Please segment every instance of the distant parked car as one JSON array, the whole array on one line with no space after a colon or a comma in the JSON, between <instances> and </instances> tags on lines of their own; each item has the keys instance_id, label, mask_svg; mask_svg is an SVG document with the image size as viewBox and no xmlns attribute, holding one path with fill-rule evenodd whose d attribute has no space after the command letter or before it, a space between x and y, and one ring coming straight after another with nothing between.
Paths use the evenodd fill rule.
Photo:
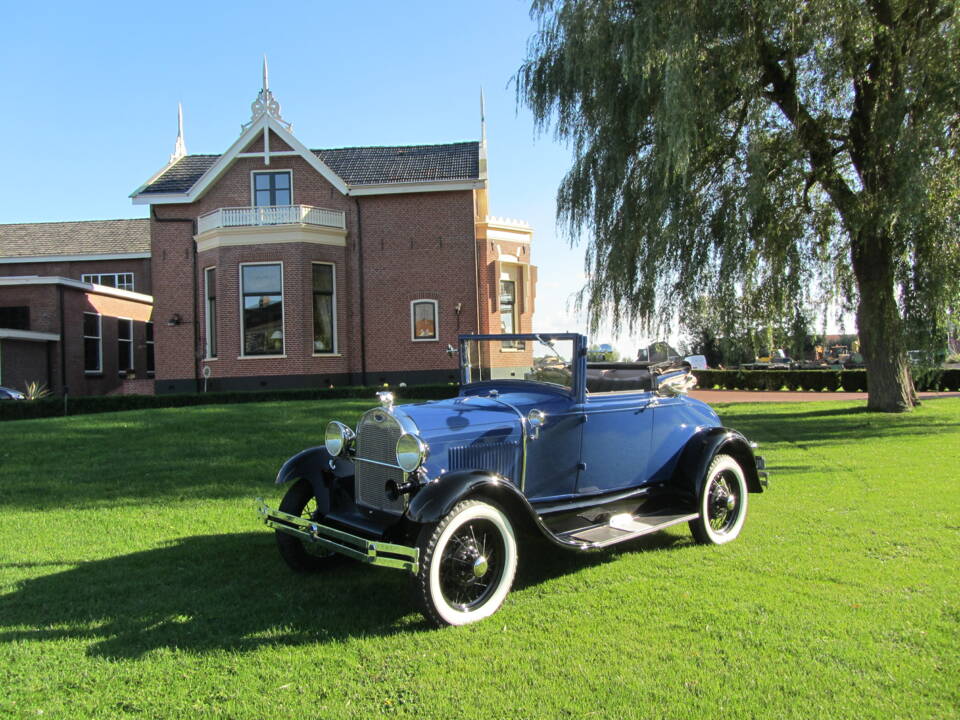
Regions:
<instances>
[{"instance_id":1,"label":"distant parked car","mask_svg":"<svg viewBox=\"0 0 960 720\"><path fill-rule=\"evenodd\" d=\"M0 401L5 400L25 400L25 395L19 391L4 387L0 387Z\"/></svg>"},{"instance_id":2,"label":"distant parked car","mask_svg":"<svg viewBox=\"0 0 960 720\"><path fill-rule=\"evenodd\" d=\"M290 485L277 510L260 501L259 514L276 533L279 554L292 569L299 571L327 569L334 554L409 572L415 599L427 620L437 625L461 625L485 618L500 608L512 585L518 556L530 535L539 535L559 550L594 551L681 523L688 524L697 543L723 544L736 539L745 523L749 493L761 492L766 483L764 463L744 436L723 426L713 409L686 394L697 381L679 357L658 363L588 363L586 338L578 334L461 335L459 345L462 385L456 398L395 407L392 393L380 392L380 405L366 412L355 428L331 421L326 430L324 446L306 449L283 464L275 482ZM537 359L546 355L556 359L551 364Z\"/></svg>"}]
</instances>

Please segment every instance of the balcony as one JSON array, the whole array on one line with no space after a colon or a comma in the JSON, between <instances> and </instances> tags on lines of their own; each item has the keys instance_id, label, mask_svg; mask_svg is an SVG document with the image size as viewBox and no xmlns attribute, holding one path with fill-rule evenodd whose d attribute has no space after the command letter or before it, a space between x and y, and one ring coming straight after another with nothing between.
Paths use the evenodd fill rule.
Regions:
<instances>
[{"instance_id":1,"label":"balcony","mask_svg":"<svg viewBox=\"0 0 960 720\"><path fill-rule=\"evenodd\" d=\"M216 209L197 218L197 233L196 240L198 251L208 250L223 246L281 243L311 243L341 246L346 244L345 212L305 205L285 205L280 206L230 207Z\"/></svg>"},{"instance_id":2,"label":"balcony","mask_svg":"<svg viewBox=\"0 0 960 720\"><path fill-rule=\"evenodd\" d=\"M198 235L221 228L232 228L295 225L304 225L345 230L345 215L343 211L334 210L304 205L287 205L281 206L232 207L218 209L200 216L197 222Z\"/></svg>"}]
</instances>

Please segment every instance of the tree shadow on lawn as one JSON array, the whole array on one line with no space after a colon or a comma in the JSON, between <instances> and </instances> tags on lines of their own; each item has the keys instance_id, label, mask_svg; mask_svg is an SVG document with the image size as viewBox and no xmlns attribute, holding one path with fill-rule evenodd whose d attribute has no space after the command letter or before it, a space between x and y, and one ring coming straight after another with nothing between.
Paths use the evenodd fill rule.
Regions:
<instances>
[{"instance_id":1,"label":"tree shadow on lawn","mask_svg":"<svg viewBox=\"0 0 960 720\"><path fill-rule=\"evenodd\" d=\"M721 422L735 428L752 440L763 441L787 441L793 444L829 444L835 441L866 440L917 435L928 435L932 432L955 431L960 425L941 416L920 415L915 413L903 414L878 413L859 406L846 408L817 409L804 411L778 412L736 413L727 415L720 409Z\"/></svg>"},{"instance_id":2,"label":"tree shadow on lawn","mask_svg":"<svg viewBox=\"0 0 960 720\"><path fill-rule=\"evenodd\" d=\"M86 640L88 655L113 659L135 659L157 649L178 649L195 653L223 650L252 651L264 645L299 645L334 642L352 637L431 631L412 603L407 574L336 558L328 571L310 575L295 575L278 558L272 533L252 532L186 537L161 548L83 563L71 569L21 582L15 591L0 598L0 642ZM524 552L514 589L520 589L617 559L620 552L672 547L684 538L659 533L610 551L582 555L535 542Z\"/></svg>"}]
</instances>

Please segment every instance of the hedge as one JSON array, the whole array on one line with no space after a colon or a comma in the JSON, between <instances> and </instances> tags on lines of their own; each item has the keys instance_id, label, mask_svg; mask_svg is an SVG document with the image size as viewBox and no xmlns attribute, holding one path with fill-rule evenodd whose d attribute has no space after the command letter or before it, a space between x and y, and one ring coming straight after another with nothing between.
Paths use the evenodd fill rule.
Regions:
<instances>
[{"instance_id":1,"label":"hedge","mask_svg":"<svg viewBox=\"0 0 960 720\"><path fill-rule=\"evenodd\" d=\"M144 395L79 396L67 398L66 404L62 397L49 397L32 401L3 401L0 405L0 421L130 410L188 406L294 400L365 398L375 403L375 392L385 389L380 386L358 387L312 388L276 390ZM404 396L422 399L439 399L451 397L457 394L458 386L449 384L390 387L400 401Z\"/></svg>"},{"instance_id":2,"label":"hedge","mask_svg":"<svg viewBox=\"0 0 960 720\"><path fill-rule=\"evenodd\" d=\"M752 390L778 391L784 389L822 392L832 391L865 392L868 387L867 371L863 370L693 370L700 389ZM916 373L914 380L918 391L960 391L960 368Z\"/></svg>"},{"instance_id":3,"label":"hedge","mask_svg":"<svg viewBox=\"0 0 960 720\"><path fill-rule=\"evenodd\" d=\"M67 398L66 406L62 397L50 397L33 401L0 401L0 421L142 409L273 401L366 398L374 402L375 392L384 388L378 386L350 387L148 395L80 396ZM863 370L693 370L700 389L754 390L867 391L867 372ZM915 379L917 390L960 391L960 368L918 373ZM439 384L391 388L401 401L404 396L422 399L441 399L454 396L458 390L456 385Z\"/></svg>"}]
</instances>

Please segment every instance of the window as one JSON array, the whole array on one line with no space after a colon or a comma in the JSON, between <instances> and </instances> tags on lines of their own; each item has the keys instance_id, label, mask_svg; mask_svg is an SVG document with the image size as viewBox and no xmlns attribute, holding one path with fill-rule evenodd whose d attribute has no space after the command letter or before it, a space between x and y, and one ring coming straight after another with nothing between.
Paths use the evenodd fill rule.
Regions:
<instances>
[{"instance_id":1,"label":"window","mask_svg":"<svg viewBox=\"0 0 960 720\"><path fill-rule=\"evenodd\" d=\"M87 282L129 291L134 291L134 274L130 272L125 272L121 273L112 273L84 274L80 277L83 282Z\"/></svg>"},{"instance_id":2,"label":"window","mask_svg":"<svg viewBox=\"0 0 960 720\"><path fill-rule=\"evenodd\" d=\"M83 322L84 352L84 369L87 374L98 374L102 372L102 320L101 315L93 313L84 313Z\"/></svg>"},{"instance_id":3,"label":"window","mask_svg":"<svg viewBox=\"0 0 960 720\"><path fill-rule=\"evenodd\" d=\"M334 265L319 263L313 263L313 315L314 337L314 353L336 353L335 317L335 288Z\"/></svg>"},{"instance_id":4,"label":"window","mask_svg":"<svg viewBox=\"0 0 960 720\"><path fill-rule=\"evenodd\" d=\"M292 205L291 174L288 170L280 172L253 172L254 206L260 206Z\"/></svg>"},{"instance_id":5,"label":"window","mask_svg":"<svg viewBox=\"0 0 960 720\"><path fill-rule=\"evenodd\" d=\"M145 322L145 329L146 363L147 374L152 376L155 372L155 357L154 334L154 327L152 322Z\"/></svg>"},{"instance_id":6,"label":"window","mask_svg":"<svg viewBox=\"0 0 960 720\"><path fill-rule=\"evenodd\" d=\"M437 318L437 300L417 300L411 302L411 321L412 341L438 341Z\"/></svg>"},{"instance_id":7,"label":"window","mask_svg":"<svg viewBox=\"0 0 960 720\"><path fill-rule=\"evenodd\" d=\"M517 292L519 268L515 266L504 266L500 282L500 333L505 334L512 334L520 332L517 307ZM523 350L525 346L525 341L502 341L502 350Z\"/></svg>"},{"instance_id":8,"label":"window","mask_svg":"<svg viewBox=\"0 0 960 720\"><path fill-rule=\"evenodd\" d=\"M217 358L217 328L216 305L216 268L212 267L205 270L205 319L206 341L206 358Z\"/></svg>"},{"instance_id":9,"label":"window","mask_svg":"<svg viewBox=\"0 0 960 720\"><path fill-rule=\"evenodd\" d=\"M243 356L272 355L282 355L284 351L283 329L282 265L278 263L241 264L242 324Z\"/></svg>"},{"instance_id":10,"label":"window","mask_svg":"<svg viewBox=\"0 0 960 720\"><path fill-rule=\"evenodd\" d=\"M9 307L0 307L0 328L19 330L30 330L30 310L29 306L11 306Z\"/></svg>"},{"instance_id":11,"label":"window","mask_svg":"<svg viewBox=\"0 0 960 720\"><path fill-rule=\"evenodd\" d=\"M134 369L133 348L133 321L130 319L118 318L117 338L118 346L118 361L117 365L119 374L123 376L126 372Z\"/></svg>"}]
</instances>

